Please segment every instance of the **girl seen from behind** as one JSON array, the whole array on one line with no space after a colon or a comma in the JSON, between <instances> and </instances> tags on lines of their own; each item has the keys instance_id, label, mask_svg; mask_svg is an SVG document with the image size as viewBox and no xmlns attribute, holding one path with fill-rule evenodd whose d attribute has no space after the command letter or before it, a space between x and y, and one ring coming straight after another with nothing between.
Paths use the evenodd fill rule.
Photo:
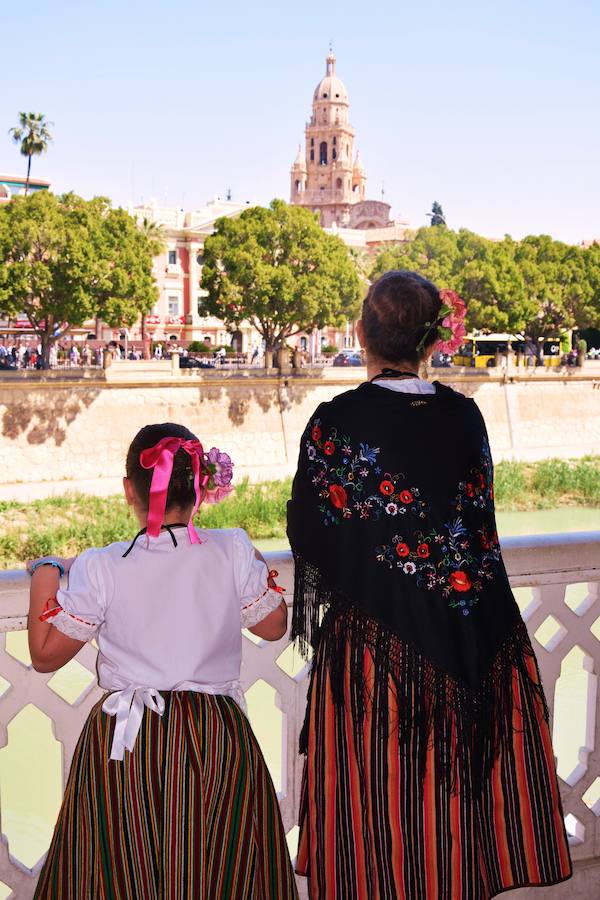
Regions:
<instances>
[{"instance_id":1,"label":"girl seen from behind","mask_svg":"<svg viewBox=\"0 0 600 900\"><path fill-rule=\"evenodd\" d=\"M214 448L207 455L195 435L179 424L149 425L138 433L127 452L125 495L142 528L131 542L87 550L74 560L44 558L29 565L32 576L28 639L35 669L47 673L63 666L92 637L98 641L98 680L109 693L91 711L76 748L55 833L35 894L36 900L197 900L295 900L297 895L275 792L261 753L244 712L244 700L239 681L243 626L266 640L278 640L286 631L287 611L273 577L243 530L206 530L194 528L191 520L200 502L216 502L230 491L231 465L229 458ZM68 588L60 589L60 571L69 572Z\"/></svg>"}]
</instances>

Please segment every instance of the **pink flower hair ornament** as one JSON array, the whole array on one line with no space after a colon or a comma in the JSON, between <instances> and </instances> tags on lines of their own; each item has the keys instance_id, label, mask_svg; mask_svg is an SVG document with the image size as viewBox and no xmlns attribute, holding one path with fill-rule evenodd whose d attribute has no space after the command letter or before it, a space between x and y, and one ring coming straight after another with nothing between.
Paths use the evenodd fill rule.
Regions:
<instances>
[{"instance_id":1,"label":"pink flower hair ornament","mask_svg":"<svg viewBox=\"0 0 600 900\"><path fill-rule=\"evenodd\" d=\"M466 313L466 305L457 293L450 289L442 289L439 293L442 303L437 318L432 322L425 322L426 331L416 347L417 353L423 349L432 330L437 327L440 337L434 346L438 352L453 354L463 345L466 332L464 321Z\"/></svg>"},{"instance_id":2,"label":"pink flower hair ornament","mask_svg":"<svg viewBox=\"0 0 600 900\"><path fill-rule=\"evenodd\" d=\"M200 441L174 437L165 437L154 446L142 451L140 455L140 464L144 469L154 469L149 494L149 505L146 530L147 534L154 537L159 535L165 516L166 502L175 454L182 448L191 458L194 481L195 502L187 528L191 543L200 543L199 539L193 524L193 518L199 506L203 501L214 504L225 498L232 490L233 465L229 456L214 447L206 454Z\"/></svg>"}]
</instances>

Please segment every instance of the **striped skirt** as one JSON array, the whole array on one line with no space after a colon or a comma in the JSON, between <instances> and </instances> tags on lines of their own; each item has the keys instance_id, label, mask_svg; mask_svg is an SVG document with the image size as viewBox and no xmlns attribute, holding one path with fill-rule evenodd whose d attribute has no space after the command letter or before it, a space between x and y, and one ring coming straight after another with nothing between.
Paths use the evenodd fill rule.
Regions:
<instances>
[{"instance_id":1,"label":"striped skirt","mask_svg":"<svg viewBox=\"0 0 600 900\"><path fill-rule=\"evenodd\" d=\"M512 721L504 724L501 750L479 788L466 791L459 778L451 787L445 773L436 769L444 755L439 753L440 735L430 735L424 778L418 773L419 737L417 733L403 746L398 741L398 704L390 680L385 706L390 723L385 740L375 724L377 700L365 707L364 717L358 729L351 713L350 650L348 639L344 672L344 704L334 703L329 669L323 653L318 651L314 662L307 720L307 751L302 789L297 873L309 876L309 897L320 900L485 900L511 888L559 883L572 874L549 730L540 696L525 689L523 675L515 668L512 673L513 687ZM372 655L366 648L363 662L367 692L377 698ZM540 684L534 656L526 659L528 677Z\"/></svg>"},{"instance_id":2,"label":"striped skirt","mask_svg":"<svg viewBox=\"0 0 600 900\"><path fill-rule=\"evenodd\" d=\"M162 717L146 708L134 750L121 761L109 760L115 719L101 711L102 700L92 710L78 742L53 840L38 882L34 900L254 900L296 900L297 893L275 792L261 753L247 719L231 698L184 691L163 693L166 708Z\"/></svg>"}]
</instances>

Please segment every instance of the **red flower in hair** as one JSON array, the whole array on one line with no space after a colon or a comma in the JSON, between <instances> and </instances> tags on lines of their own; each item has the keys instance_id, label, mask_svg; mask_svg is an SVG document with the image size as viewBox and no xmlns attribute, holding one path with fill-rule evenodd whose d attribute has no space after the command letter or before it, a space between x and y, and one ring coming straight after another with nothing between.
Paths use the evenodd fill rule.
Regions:
<instances>
[{"instance_id":1,"label":"red flower in hair","mask_svg":"<svg viewBox=\"0 0 600 900\"><path fill-rule=\"evenodd\" d=\"M326 455L330 456L334 454L335 450L335 444L329 440L324 443L323 448Z\"/></svg>"},{"instance_id":2,"label":"red flower in hair","mask_svg":"<svg viewBox=\"0 0 600 900\"><path fill-rule=\"evenodd\" d=\"M410 551L409 545L403 542L401 542L396 545L396 552L399 557L403 558L409 555Z\"/></svg>"},{"instance_id":3,"label":"red flower in hair","mask_svg":"<svg viewBox=\"0 0 600 900\"><path fill-rule=\"evenodd\" d=\"M330 501L335 508L342 509L347 506L347 493L345 489L338 485L329 485L328 489Z\"/></svg>"},{"instance_id":4,"label":"red flower in hair","mask_svg":"<svg viewBox=\"0 0 600 900\"><path fill-rule=\"evenodd\" d=\"M451 573L449 577L450 583L454 590L461 592L466 592L471 588L472 584L470 577L466 572L460 570Z\"/></svg>"},{"instance_id":5,"label":"red flower in hair","mask_svg":"<svg viewBox=\"0 0 600 900\"><path fill-rule=\"evenodd\" d=\"M380 491L383 495L388 496L392 495L394 492L394 485L392 481L388 479L384 479L380 484Z\"/></svg>"},{"instance_id":6,"label":"red flower in hair","mask_svg":"<svg viewBox=\"0 0 600 900\"><path fill-rule=\"evenodd\" d=\"M407 490L400 491L399 497L400 501L404 504L409 504L414 500L413 495L411 491Z\"/></svg>"},{"instance_id":7,"label":"red flower in hair","mask_svg":"<svg viewBox=\"0 0 600 900\"><path fill-rule=\"evenodd\" d=\"M322 433L320 427L315 425L312 430L312 431L311 435L314 442L318 442L320 440Z\"/></svg>"}]
</instances>

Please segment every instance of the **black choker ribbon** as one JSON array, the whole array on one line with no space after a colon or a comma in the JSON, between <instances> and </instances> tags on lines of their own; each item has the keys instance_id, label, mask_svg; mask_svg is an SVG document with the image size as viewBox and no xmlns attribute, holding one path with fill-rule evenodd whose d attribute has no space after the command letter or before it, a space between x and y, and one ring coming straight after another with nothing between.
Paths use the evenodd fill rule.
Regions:
<instances>
[{"instance_id":1,"label":"black choker ribbon","mask_svg":"<svg viewBox=\"0 0 600 900\"><path fill-rule=\"evenodd\" d=\"M163 524L161 527L161 531L163 530L168 531L172 540L174 547L178 547L177 541L173 533L172 528L179 528L177 527L187 528L187 525L183 523L173 523L170 525ZM146 533L147 529L145 526L136 534L128 548L121 557L126 558L135 546L138 538Z\"/></svg>"},{"instance_id":2,"label":"black choker ribbon","mask_svg":"<svg viewBox=\"0 0 600 900\"><path fill-rule=\"evenodd\" d=\"M369 380L373 382L378 379L401 378L407 377L418 378L418 373L390 368L382 368L381 372Z\"/></svg>"}]
</instances>

